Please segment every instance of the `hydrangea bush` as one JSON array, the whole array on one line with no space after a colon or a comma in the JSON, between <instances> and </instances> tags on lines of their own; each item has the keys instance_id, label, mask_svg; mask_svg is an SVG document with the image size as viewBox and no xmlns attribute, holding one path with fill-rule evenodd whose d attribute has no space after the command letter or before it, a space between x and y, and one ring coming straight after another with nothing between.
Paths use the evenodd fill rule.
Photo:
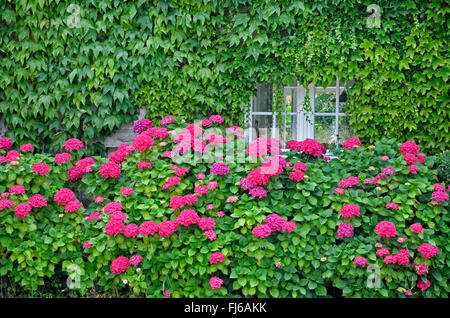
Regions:
<instances>
[{"instance_id":1,"label":"hydrangea bush","mask_svg":"<svg viewBox=\"0 0 450 318\"><path fill-rule=\"evenodd\" d=\"M337 159L325 158L326 149L314 140L287 142L288 151L281 151L279 140L259 138L248 145L244 142L241 128L235 126L224 128L222 116L214 115L195 124L171 116L158 121L139 122L133 130L138 134L131 144L123 144L107 158L78 158L67 164L65 172L58 164L48 172L59 171L59 183L47 197L58 195L55 200L47 199L58 212L62 203L72 216L70 232L52 226L59 235L79 240L77 253L54 256L66 268L72 264L79 266L77 281L79 293L133 294L154 297L304 297L330 296L359 297L445 297L449 290L447 282L448 216L448 185L437 184L436 173L431 169L435 159L420 152L420 147L411 141L400 144L393 140L381 140L374 145L363 146L357 138L349 139L336 153ZM77 186L93 196L93 201L85 210L71 197L68 188ZM13 216L16 206L2 209L2 220L7 217L20 228L21 218ZM74 156L83 145L71 140L64 148ZM14 174L15 169L6 162L1 167ZM9 270L2 275L20 275L20 271ZM39 172L32 172L37 179L42 177Z\"/></svg>"}]
</instances>

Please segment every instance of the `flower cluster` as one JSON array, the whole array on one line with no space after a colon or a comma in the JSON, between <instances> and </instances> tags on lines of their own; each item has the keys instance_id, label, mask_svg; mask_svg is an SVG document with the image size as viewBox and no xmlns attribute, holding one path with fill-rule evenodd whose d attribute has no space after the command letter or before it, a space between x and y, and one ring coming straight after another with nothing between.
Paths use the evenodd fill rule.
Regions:
<instances>
[{"instance_id":1,"label":"flower cluster","mask_svg":"<svg viewBox=\"0 0 450 318\"><path fill-rule=\"evenodd\" d=\"M50 170L49 166L45 163L35 163L32 167L32 171L41 175L42 176L49 173L50 171Z\"/></svg>"},{"instance_id":2,"label":"flower cluster","mask_svg":"<svg viewBox=\"0 0 450 318\"><path fill-rule=\"evenodd\" d=\"M84 144L78 139L74 138L66 140L63 144L63 148L68 151L72 151L80 149L84 147Z\"/></svg>"},{"instance_id":3,"label":"flower cluster","mask_svg":"<svg viewBox=\"0 0 450 318\"><path fill-rule=\"evenodd\" d=\"M359 216L360 214L360 209L358 206L351 204L346 204L345 206L341 208L340 213L343 218L350 218L354 216Z\"/></svg>"},{"instance_id":4,"label":"flower cluster","mask_svg":"<svg viewBox=\"0 0 450 318\"><path fill-rule=\"evenodd\" d=\"M210 173L211 173L215 175L225 175L229 173L230 173L230 168L224 163L214 163L210 168Z\"/></svg>"},{"instance_id":5,"label":"flower cluster","mask_svg":"<svg viewBox=\"0 0 450 318\"><path fill-rule=\"evenodd\" d=\"M187 194L189 195L181 196L175 196L171 197L169 206L170 206L171 209L175 210L180 208L186 205L190 205L194 204L197 200L197 196L193 194Z\"/></svg>"},{"instance_id":6,"label":"flower cluster","mask_svg":"<svg viewBox=\"0 0 450 318\"><path fill-rule=\"evenodd\" d=\"M138 134L149 128L151 128L153 125L152 121L148 119L144 118L144 119L139 120L133 124L133 132L138 133Z\"/></svg>"},{"instance_id":7,"label":"flower cluster","mask_svg":"<svg viewBox=\"0 0 450 318\"><path fill-rule=\"evenodd\" d=\"M348 149L354 149L352 148L357 147L361 146L361 143L359 139L355 137L349 139L342 144L342 147Z\"/></svg>"},{"instance_id":8,"label":"flower cluster","mask_svg":"<svg viewBox=\"0 0 450 318\"><path fill-rule=\"evenodd\" d=\"M99 172L102 177L106 179L111 178L119 178L121 174L121 169L120 165L110 161L103 164L100 168Z\"/></svg>"},{"instance_id":9,"label":"flower cluster","mask_svg":"<svg viewBox=\"0 0 450 318\"><path fill-rule=\"evenodd\" d=\"M384 237L387 239L393 237L395 237L397 234L395 224L394 224L391 222L385 221L381 221L376 225L375 230L380 238Z\"/></svg>"}]
</instances>

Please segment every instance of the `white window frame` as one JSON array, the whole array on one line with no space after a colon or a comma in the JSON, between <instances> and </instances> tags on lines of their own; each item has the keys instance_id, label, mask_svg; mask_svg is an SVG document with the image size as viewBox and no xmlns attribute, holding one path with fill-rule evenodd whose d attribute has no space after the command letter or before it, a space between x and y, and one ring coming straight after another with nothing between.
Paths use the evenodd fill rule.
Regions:
<instances>
[{"instance_id":1,"label":"white window frame","mask_svg":"<svg viewBox=\"0 0 450 318\"><path fill-rule=\"evenodd\" d=\"M339 138L339 119L342 117L351 115L340 111L340 94L347 88L344 86L340 86L340 82L338 76L336 76L335 86L325 87L318 87L313 84L308 85L309 93L310 111L306 112L302 110L306 94L306 88L302 86L285 86L284 88L292 88L296 89L297 99L297 103L295 106L295 112L282 112L280 116L292 115L296 115L297 122L296 137L296 141L302 141L308 138L314 139L315 135L315 118L323 116L335 117L335 145L337 149ZM277 112L253 112L254 104L257 98L256 96L251 96L250 99L249 110L247 111L245 120L247 129L245 131L246 140L250 141L254 140L252 123L253 116L258 115L272 115L272 127L271 138L276 138L277 118ZM336 104L334 112L327 113L315 112L316 92L334 92L336 96L335 100Z\"/></svg>"}]
</instances>

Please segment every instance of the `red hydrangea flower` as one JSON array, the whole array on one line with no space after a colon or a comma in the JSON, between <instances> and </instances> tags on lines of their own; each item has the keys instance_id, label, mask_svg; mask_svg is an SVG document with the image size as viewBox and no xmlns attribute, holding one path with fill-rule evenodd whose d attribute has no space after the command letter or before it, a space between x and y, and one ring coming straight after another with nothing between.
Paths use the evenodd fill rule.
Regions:
<instances>
[{"instance_id":1,"label":"red hydrangea flower","mask_svg":"<svg viewBox=\"0 0 450 318\"><path fill-rule=\"evenodd\" d=\"M97 196L94 200L95 203L100 203L105 201L105 198L100 196Z\"/></svg>"},{"instance_id":2,"label":"red hydrangea flower","mask_svg":"<svg viewBox=\"0 0 450 318\"><path fill-rule=\"evenodd\" d=\"M271 230L272 231L281 230L283 225L285 222L284 218L275 213L272 213L266 217L265 224L268 225Z\"/></svg>"},{"instance_id":3,"label":"red hydrangea flower","mask_svg":"<svg viewBox=\"0 0 450 318\"><path fill-rule=\"evenodd\" d=\"M229 173L230 173L230 168L224 163L214 163L210 168L210 173L211 173L215 175L225 175Z\"/></svg>"},{"instance_id":4,"label":"red hydrangea flower","mask_svg":"<svg viewBox=\"0 0 450 318\"><path fill-rule=\"evenodd\" d=\"M121 273L126 271L130 266L130 263L128 259L124 256L120 256L112 261L111 268L111 272L115 274L121 274Z\"/></svg>"},{"instance_id":5,"label":"red hydrangea flower","mask_svg":"<svg viewBox=\"0 0 450 318\"><path fill-rule=\"evenodd\" d=\"M445 192L446 190L444 186L438 183L434 183L436 184L433 184L433 186L436 191L440 191Z\"/></svg>"},{"instance_id":6,"label":"red hydrangea flower","mask_svg":"<svg viewBox=\"0 0 450 318\"><path fill-rule=\"evenodd\" d=\"M300 170L293 170L295 171L291 171L289 175L289 179L294 180L294 181L299 182L304 180L304 173Z\"/></svg>"},{"instance_id":7,"label":"red hydrangea flower","mask_svg":"<svg viewBox=\"0 0 450 318\"><path fill-rule=\"evenodd\" d=\"M149 128L151 128L153 125L151 120L145 118L140 120L139 120L133 124L133 132L138 133L138 134Z\"/></svg>"},{"instance_id":8,"label":"red hydrangea flower","mask_svg":"<svg viewBox=\"0 0 450 318\"><path fill-rule=\"evenodd\" d=\"M407 165L408 164L413 164L417 162L418 160L418 158L411 153L405 153L403 157Z\"/></svg>"},{"instance_id":9,"label":"red hydrangea flower","mask_svg":"<svg viewBox=\"0 0 450 318\"><path fill-rule=\"evenodd\" d=\"M162 221L159 225L159 234L163 237L168 237L172 235L177 229L177 224L173 222L166 220L164 221Z\"/></svg>"},{"instance_id":10,"label":"red hydrangea flower","mask_svg":"<svg viewBox=\"0 0 450 318\"><path fill-rule=\"evenodd\" d=\"M69 139L63 143L63 148L68 151L71 151L80 149L84 147L84 145L79 139L73 138L71 139Z\"/></svg>"},{"instance_id":11,"label":"red hydrangea flower","mask_svg":"<svg viewBox=\"0 0 450 318\"><path fill-rule=\"evenodd\" d=\"M433 245L429 245L428 243L422 243L418 248L418 250L426 260L438 254L438 247Z\"/></svg>"},{"instance_id":12,"label":"red hydrangea flower","mask_svg":"<svg viewBox=\"0 0 450 318\"><path fill-rule=\"evenodd\" d=\"M408 141L399 146L399 152L402 153L406 153L415 154L419 152L420 151L420 147L413 141Z\"/></svg>"},{"instance_id":13,"label":"red hydrangea flower","mask_svg":"<svg viewBox=\"0 0 450 318\"><path fill-rule=\"evenodd\" d=\"M395 169L394 169L391 167L385 167L387 168L383 168L381 172L384 174L389 175L393 175L395 173Z\"/></svg>"},{"instance_id":14,"label":"red hydrangea flower","mask_svg":"<svg viewBox=\"0 0 450 318\"><path fill-rule=\"evenodd\" d=\"M127 219L127 215L124 213L120 211L114 211L116 212L112 212L109 216L110 220L119 221L123 221Z\"/></svg>"},{"instance_id":15,"label":"red hydrangea flower","mask_svg":"<svg viewBox=\"0 0 450 318\"><path fill-rule=\"evenodd\" d=\"M417 174L418 170L418 167L414 165L410 165L408 166L407 166L411 174Z\"/></svg>"},{"instance_id":16,"label":"red hydrangea flower","mask_svg":"<svg viewBox=\"0 0 450 318\"><path fill-rule=\"evenodd\" d=\"M38 173L42 176L48 173L49 173L50 169L48 165L44 163L35 163L32 167L32 171L36 173Z\"/></svg>"},{"instance_id":17,"label":"red hydrangea flower","mask_svg":"<svg viewBox=\"0 0 450 318\"><path fill-rule=\"evenodd\" d=\"M111 178L119 178L121 173L121 167L117 164L113 162L106 162L108 163L104 163L100 168L100 172L99 170L101 176L106 179Z\"/></svg>"},{"instance_id":18,"label":"red hydrangea flower","mask_svg":"<svg viewBox=\"0 0 450 318\"><path fill-rule=\"evenodd\" d=\"M175 116L170 115L172 116L169 116L162 118L160 124L163 125L167 125L172 124L175 117Z\"/></svg>"},{"instance_id":19,"label":"red hydrangea flower","mask_svg":"<svg viewBox=\"0 0 450 318\"><path fill-rule=\"evenodd\" d=\"M255 168L249 173L246 179L248 181L255 185L255 186L260 185L265 185L268 183L269 179L268 175L262 173L260 168Z\"/></svg>"},{"instance_id":20,"label":"red hydrangea flower","mask_svg":"<svg viewBox=\"0 0 450 318\"><path fill-rule=\"evenodd\" d=\"M30 204L26 203L21 203L14 207L14 209L15 215L20 218L24 218L29 215L30 210L31 212L32 207Z\"/></svg>"},{"instance_id":21,"label":"red hydrangea flower","mask_svg":"<svg viewBox=\"0 0 450 318\"><path fill-rule=\"evenodd\" d=\"M10 208L14 206L15 204L14 202L8 199L1 199L0 202L0 211L6 208Z\"/></svg>"},{"instance_id":22,"label":"red hydrangea flower","mask_svg":"<svg viewBox=\"0 0 450 318\"><path fill-rule=\"evenodd\" d=\"M71 155L68 153L59 153L55 155L54 159L57 164L60 164L66 162L70 162L71 160Z\"/></svg>"},{"instance_id":23,"label":"red hydrangea flower","mask_svg":"<svg viewBox=\"0 0 450 318\"><path fill-rule=\"evenodd\" d=\"M139 228L136 224L132 223L127 225L126 225L123 231L123 235L127 237L136 237L139 233Z\"/></svg>"},{"instance_id":24,"label":"red hydrangea flower","mask_svg":"<svg viewBox=\"0 0 450 318\"><path fill-rule=\"evenodd\" d=\"M133 142L132 145L134 148L141 152L143 152L152 147L153 147L154 143L153 139L149 136L143 133L142 133L136 137Z\"/></svg>"},{"instance_id":25,"label":"red hydrangea flower","mask_svg":"<svg viewBox=\"0 0 450 318\"><path fill-rule=\"evenodd\" d=\"M209 120L212 122L218 123L220 124L224 122L224 120L222 116L220 115L214 115L210 116Z\"/></svg>"},{"instance_id":26,"label":"red hydrangea flower","mask_svg":"<svg viewBox=\"0 0 450 318\"><path fill-rule=\"evenodd\" d=\"M33 151L34 148L32 144L28 143L29 144L24 144L20 146L20 150L23 151L28 151L26 152Z\"/></svg>"},{"instance_id":27,"label":"red hydrangea flower","mask_svg":"<svg viewBox=\"0 0 450 318\"><path fill-rule=\"evenodd\" d=\"M440 191L436 191L432 193L432 199L438 202L444 202L448 200L449 200L449 196L446 192Z\"/></svg>"},{"instance_id":28,"label":"red hydrangea flower","mask_svg":"<svg viewBox=\"0 0 450 318\"><path fill-rule=\"evenodd\" d=\"M21 194L25 194L25 190L24 186L20 185L14 185L10 187L9 192L12 194L20 195Z\"/></svg>"},{"instance_id":29,"label":"red hydrangea flower","mask_svg":"<svg viewBox=\"0 0 450 318\"><path fill-rule=\"evenodd\" d=\"M419 278L418 280L417 287L418 288L422 290L423 291L424 291L429 288L431 284L429 280L428 279L426 283L421 279L423 278Z\"/></svg>"},{"instance_id":30,"label":"red hydrangea flower","mask_svg":"<svg viewBox=\"0 0 450 318\"><path fill-rule=\"evenodd\" d=\"M411 230L416 233L419 234L423 231L423 227L418 223L415 223L410 226L410 228Z\"/></svg>"},{"instance_id":31,"label":"red hydrangea flower","mask_svg":"<svg viewBox=\"0 0 450 318\"><path fill-rule=\"evenodd\" d=\"M219 263L224 261L224 255L220 252L216 252L212 254L211 254L209 259L209 263L212 264Z\"/></svg>"},{"instance_id":32,"label":"red hydrangea flower","mask_svg":"<svg viewBox=\"0 0 450 318\"><path fill-rule=\"evenodd\" d=\"M345 179L340 180L338 184L338 187L343 188L350 188L359 183L360 182L359 178L352 176Z\"/></svg>"},{"instance_id":33,"label":"red hydrangea flower","mask_svg":"<svg viewBox=\"0 0 450 318\"><path fill-rule=\"evenodd\" d=\"M200 219L200 218L196 212L194 210L190 209L186 209L182 211L181 211L174 223L183 225L184 226L188 226L192 224L196 224Z\"/></svg>"},{"instance_id":34,"label":"red hydrangea flower","mask_svg":"<svg viewBox=\"0 0 450 318\"><path fill-rule=\"evenodd\" d=\"M143 168L150 168L152 164L151 162L147 162L141 161L137 164L140 171L141 170L142 172Z\"/></svg>"},{"instance_id":35,"label":"red hydrangea flower","mask_svg":"<svg viewBox=\"0 0 450 318\"><path fill-rule=\"evenodd\" d=\"M382 221L378 223L375 228L375 232L377 232L379 237L381 238L382 237L388 238L395 237L397 234L395 224L391 222L386 221Z\"/></svg>"},{"instance_id":36,"label":"red hydrangea flower","mask_svg":"<svg viewBox=\"0 0 450 318\"><path fill-rule=\"evenodd\" d=\"M122 221L117 221L111 220L113 221L109 221L105 226L105 230L106 234L110 235L117 235L121 233L124 229L125 226Z\"/></svg>"},{"instance_id":37,"label":"red hydrangea flower","mask_svg":"<svg viewBox=\"0 0 450 318\"><path fill-rule=\"evenodd\" d=\"M218 183L215 181L210 181L212 182L208 182L207 185L206 185L208 189L212 191L218 187Z\"/></svg>"},{"instance_id":38,"label":"red hydrangea flower","mask_svg":"<svg viewBox=\"0 0 450 318\"><path fill-rule=\"evenodd\" d=\"M182 180L180 178L176 176L171 176L173 177L169 177L167 181L162 187L163 190L168 189L177 184Z\"/></svg>"},{"instance_id":39,"label":"red hydrangea flower","mask_svg":"<svg viewBox=\"0 0 450 318\"><path fill-rule=\"evenodd\" d=\"M281 230L284 231L288 231L286 232L291 233L296 227L297 229L297 224L296 226L295 222L291 221L287 221L282 224L282 226Z\"/></svg>"},{"instance_id":40,"label":"red hydrangea flower","mask_svg":"<svg viewBox=\"0 0 450 318\"><path fill-rule=\"evenodd\" d=\"M163 139L169 136L169 134L166 128L162 127L152 127L145 131L144 134L148 135L148 136L160 139Z\"/></svg>"},{"instance_id":41,"label":"red hydrangea flower","mask_svg":"<svg viewBox=\"0 0 450 318\"><path fill-rule=\"evenodd\" d=\"M400 249L399 252L398 252L394 255L396 259L396 263L399 265L405 266L409 265L409 251L406 249Z\"/></svg>"},{"instance_id":42,"label":"red hydrangea flower","mask_svg":"<svg viewBox=\"0 0 450 318\"><path fill-rule=\"evenodd\" d=\"M84 219L88 221L93 220L94 220L100 217L102 213L98 211L96 211L92 213L88 216L84 218Z\"/></svg>"},{"instance_id":43,"label":"red hydrangea flower","mask_svg":"<svg viewBox=\"0 0 450 318\"><path fill-rule=\"evenodd\" d=\"M264 238L270 235L271 234L271 230L269 226L265 224L263 225L257 226L252 230L252 234L257 237Z\"/></svg>"},{"instance_id":44,"label":"red hydrangea flower","mask_svg":"<svg viewBox=\"0 0 450 318\"><path fill-rule=\"evenodd\" d=\"M215 276L211 278L209 283L211 287L211 289L215 289L220 288L223 282L223 280L218 277Z\"/></svg>"},{"instance_id":45,"label":"red hydrangea flower","mask_svg":"<svg viewBox=\"0 0 450 318\"><path fill-rule=\"evenodd\" d=\"M348 149L354 149L352 148L357 147L361 146L361 143L359 139L355 137L349 139L343 143L342 147Z\"/></svg>"},{"instance_id":46,"label":"red hydrangea flower","mask_svg":"<svg viewBox=\"0 0 450 318\"><path fill-rule=\"evenodd\" d=\"M319 157L326 153L326 149L323 145L312 139L308 138L301 142L300 142L298 151L299 150L304 153L310 155L314 157Z\"/></svg>"},{"instance_id":47,"label":"red hydrangea flower","mask_svg":"<svg viewBox=\"0 0 450 318\"><path fill-rule=\"evenodd\" d=\"M202 196L204 194L208 194L208 188L206 186L200 185L196 187L195 186L194 192L198 194L200 196Z\"/></svg>"},{"instance_id":48,"label":"red hydrangea flower","mask_svg":"<svg viewBox=\"0 0 450 318\"><path fill-rule=\"evenodd\" d=\"M353 226L349 224L344 222L345 223L342 223L338 226L337 235L338 238L351 237L353 236L354 227Z\"/></svg>"},{"instance_id":49,"label":"red hydrangea flower","mask_svg":"<svg viewBox=\"0 0 450 318\"><path fill-rule=\"evenodd\" d=\"M135 192L134 191L131 187L123 187L120 191L121 194L127 196L125 195L129 195Z\"/></svg>"},{"instance_id":50,"label":"red hydrangea flower","mask_svg":"<svg viewBox=\"0 0 450 318\"><path fill-rule=\"evenodd\" d=\"M216 223L213 218L200 218L198 221L198 225L201 230L212 230Z\"/></svg>"},{"instance_id":51,"label":"red hydrangea flower","mask_svg":"<svg viewBox=\"0 0 450 318\"><path fill-rule=\"evenodd\" d=\"M253 197L262 198L267 196L267 192L266 191L263 187L257 186L259 187L255 187L249 190L249 194Z\"/></svg>"},{"instance_id":52,"label":"red hydrangea flower","mask_svg":"<svg viewBox=\"0 0 450 318\"><path fill-rule=\"evenodd\" d=\"M159 225L153 221L145 221L140 225L139 229L139 233L144 236L148 236L149 234L153 235L159 231Z\"/></svg>"},{"instance_id":53,"label":"red hydrangea flower","mask_svg":"<svg viewBox=\"0 0 450 318\"><path fill-rule=\"evenodd\" d=\"M302 171L305 171L309 168L302 162L296 162L293 166L294 169L298 169Z\"/></svg>"},{"instance_id":54,"label":"red hydrangea flower","mask_svg":"<svg viewBox=\"0 0 450 318\"><path fill-rule=\"evenodd\" d=\"M54 201L58 203L58 205L60 205L64 206L68 203L72 201L76 198L74 193L69 189L67 188L63 188L56 193L54 197Z\"/></svg>"},{"instance_id":55,"label":"red hydrangea flower","mask_svg":"<svg viewBox=\"0 0 450 318\"><path fill-rule=\"evenodd\" d=\"M213 231L215 230L207 230L209 231L205 231L202 235L206 236L206 237L212 241L216 239L217 236L215 232Z\"/></svg>"},{"instance_id":56,"label":"red hydrangea flower","mask_svg":"<svg viewBox=\"0 0 450 318\"><path fill-rule=\"evenodd\" d=\"M361 267L365 267L367 263L368 262L366 258L362 257L356 257L353 262L355 264L357 264L361 266Z\"/></svg>"},{"instance_id":57,"label":"red hydrangea flower","mask_svg":"<svg viewBox=\"0 0 450 318\"><path fill-rule=\"evenodd\" d=\"M117 211L122 211L122 206L120 202L110 202L104 206L103 211L106 213L111 213Z\"/></svg>"},{"instance_id":58,"label":"red hydrangea flower","mask_svg":"<svg viewBox=\"0 0 450 318\"><path fill-rule=\"evenodd\" d=\"M399 207L396 203L392 202L390 202L386 204L386 208L389 209L398 210L399 208Z\"/></svg>"},{"instance_id":59,"label":"red hydrangea flower","mask_svg":"<svg viewBox=\"0 0 450 318\"><path fill-rule=\"evenodd\" d=\"M0 138L0 150L9 150L11 148L13 143L11 139L7 137L4 137Z\"/></svg>"},{"instance_id":60,"label":"red hydrangea flower","mask_svg":"<svg viewBox=\"0 0 450 318\"><path fill-rule=\"evenodd\" d=\"M137 254L131 257L129 261L131 265L136 266L143 260L143 257L141 255Z\"/></svg>"},{"instance_id":61,"label":"red hydrangea flower","mask_svg":"<svg viewBox=\"0 0 450 318\"><path fill-rule=\"evenodd\" d=\"M377 249L376 255L380 256L389 255L390 252L389 251L387 248L382 248L378 250Z\"/></svg>"},{"instance_id":62,"label":"red hydrangea flower","mask_svg":"<svg viewBox=\"0 0 450 318\"><path fill-rule=\"evenodd\" d=\"M30 197L29 198L30 205L35 208L41 208L47 206L47 201L43 196L39 194L36 194Z\"/></svg>"},{"instance_id":63,"label":"red hydrangea flower","mask_svg":"<svg viewBox=\"0 0 450 318\"><path fill-rule=\"evenodd\" d=\"M345 206L341 208L340 213L343 218L350 218L354 216L359 216L360 214L360 209L358 206L351 204L346 204Z\"/></svg>"},{"instance_id":64,"label":"red hydrangea flower","mask_svg":"<svg viewBox=\"0 0 450 318\"><path fill-rule=\"evenodd\" d=\"M69 202L65 205L65 210L63 211L67 213L70 212L75 212L81 209L82 208L82 204L78 201L74 200Z\"/></svg>"}]
</instances>

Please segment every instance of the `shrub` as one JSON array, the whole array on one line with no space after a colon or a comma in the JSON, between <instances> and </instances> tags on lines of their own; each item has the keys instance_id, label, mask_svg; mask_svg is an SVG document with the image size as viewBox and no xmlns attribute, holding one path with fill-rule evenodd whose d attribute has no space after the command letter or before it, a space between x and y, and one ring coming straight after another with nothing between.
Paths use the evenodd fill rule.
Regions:
<instances>
[{"instance_id":1,"label":"shrub","mask_svg":"<svg viewBox=\"0 0 450 318\"><path fill-rule=\"evenodd\" d=\"M280 155L278 140L260 138L246 146L242 139L211 137L211 128L217 136L223 134L220 121L194 125L177 118L162 129L153 120L153 127L140 133L134 146L122 145L111 159L114 165L107 158L83 159L67 166L83 168L76 179L63 184L78 187L96 198L87 209L83 220L71 220L72 232L57 230L58 235L68 236L74 233L84 247L82 260L77 254L62 257L64 270L74 261L79 267L79 293L130 294L163 297L308 297L341 295L347 297L444 297L449 291L447 282L448 198L444 185L438 185L434 168L435 156L423 156L413 164L412 156L417 156L415 144L410 141L401 145L393 140L383 139L367 147L354 140L336 152L338 159L323 158L323 146L310 139L302 143L291 142L292 149ZM110 167L121 173L103 173L104 167ZM21 275L19 271L9 271L7 275ZM58 178L66 180L66 173L61 173ZM6 208L7 213L12 213L14 208ZM18 225L20 218L11 218ZM245 150L252 155L244 158Z\"/></svg>"},{"instance_id":2,"label":"shrub","mask_svg":"<svg viewBox=\"0 0 450 318\"><path fill-rule=\"evenodd\" d=\"M439 182L445 183L446 185L450 185L450 150L449 152L448 150L443 153L437 156L436 167L437 167L437 171Z\"/></svg>"}]
</instances>

